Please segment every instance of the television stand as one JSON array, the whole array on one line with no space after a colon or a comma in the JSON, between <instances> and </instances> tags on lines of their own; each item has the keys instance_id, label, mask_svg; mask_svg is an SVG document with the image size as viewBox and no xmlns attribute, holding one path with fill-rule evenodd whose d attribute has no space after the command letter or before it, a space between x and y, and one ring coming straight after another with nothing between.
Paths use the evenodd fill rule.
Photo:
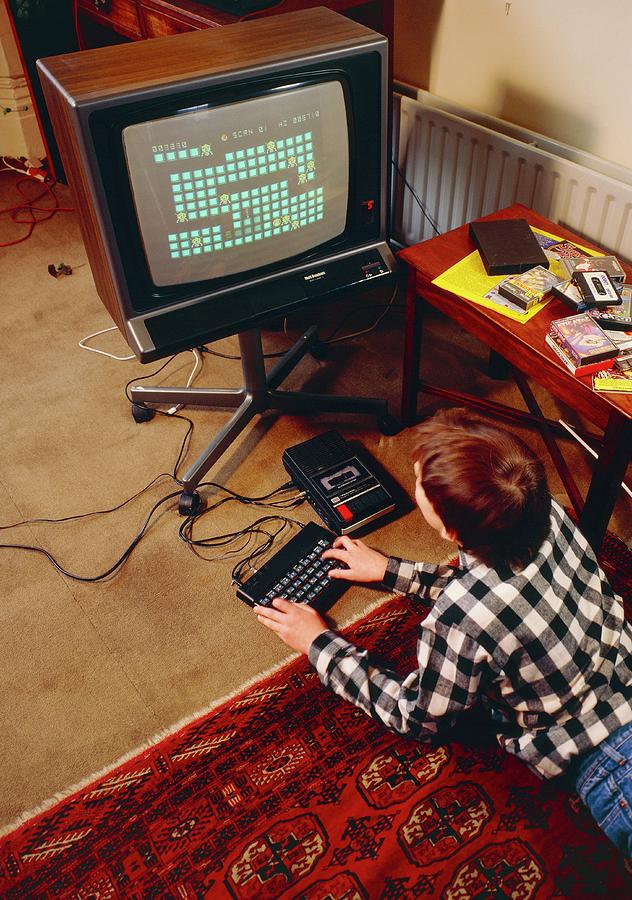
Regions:
<instances>
[{"instance_id":1,"label":"television stand","mask_svg":"<svg viewBox=\"0 0 632 900\"><path fill-rule=\"evenodd\" d=\"M240 332L239 339L244 386L240 388L231 389L160 387L131 387L132 412L137 423L153 418L154 411L146 403L197 406L215 409L236 409L231 417L181 479L184 489L179 502L180 515L196 515L202 508L203 502L196 488L202 478L257 413L272 410L293 414L318 411L376 415L380 431L387 435L397 434L401 427L396 419L388 413L387 400L372 398L319 394L300 391L281 391L276 388L290 373L306 353L310 352L318 358L320 344L317 334L317 326L311 326L267 374L265 370L260 330L256 329Z\"/></svg>"}]
</instances>

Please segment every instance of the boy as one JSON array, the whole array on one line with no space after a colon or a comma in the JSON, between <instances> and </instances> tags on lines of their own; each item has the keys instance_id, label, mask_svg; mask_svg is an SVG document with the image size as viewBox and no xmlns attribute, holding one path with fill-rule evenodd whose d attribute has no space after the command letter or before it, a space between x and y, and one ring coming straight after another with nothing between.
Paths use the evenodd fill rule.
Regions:
<instances>
[{"instance_id":1,"label":"boy","mask_svg":"<svg viewBox=\"0 0 632 900\"><path fill-rule=\"evenodd\" d=\"M388 589L433 600L432 609L420 625L417 648L418 668L403 677L376 664L367 653L330 629L317 611L277 598L271 608L257 608L257 618L292 648L307 654L322 683L398 733L421 739L432 737L461 712L483 697L508 725L497 739L546 779L566 772L606 835L628 856L632 854L632 626L624 620L622 601L613 592L584 537L549 494L542 464L521 440L463 409L443 410L417 428L420 441L413 454L417 503L427 523L459 546L459 563L454 567L409 562L386 557L357 540L341 536L324 555L345 562L349 568L331 570L331 577L366 582L382 582Z\"/></svg>"}]
</instances>

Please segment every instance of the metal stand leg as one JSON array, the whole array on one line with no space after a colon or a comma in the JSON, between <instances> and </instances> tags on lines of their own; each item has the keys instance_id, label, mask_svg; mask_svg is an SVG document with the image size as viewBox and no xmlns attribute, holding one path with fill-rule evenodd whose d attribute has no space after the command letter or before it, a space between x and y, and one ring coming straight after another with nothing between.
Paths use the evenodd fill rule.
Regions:
<instances>
[{"instance_id":1,"label":"metal stand leg","mask_svg":"<svg viewBox=\"0 0 632 900\"><path fill-rule=\"evenodd\" d=\"M182 479L186 494L191 494L202 478L257 413L272 409L288 413L305 413L318 411L374 414L383 433L394 434L399 430L397 421L388 415L388 402L382 399L318 394L299 391L277 391L276 387L282 382L317 341L317 327L311 326L270 371L266 375L260 330L256 329L240 333L239 338L244 386L238 389L175 388L133 386L130 392L133 403L142 405L149 403L192 405L215 409L236 409L229 421L215 436L192 466L186 471Z\"/></svg>"}]
</instances>

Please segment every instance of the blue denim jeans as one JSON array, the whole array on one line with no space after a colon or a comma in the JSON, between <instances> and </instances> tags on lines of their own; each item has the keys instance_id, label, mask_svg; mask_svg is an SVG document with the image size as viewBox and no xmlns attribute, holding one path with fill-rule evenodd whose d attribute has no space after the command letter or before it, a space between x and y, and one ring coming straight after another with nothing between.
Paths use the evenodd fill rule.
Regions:
<instances>
[{"instance_id":1,"label":"blue denim jeans","mask_svg":"<svg viewBox=\"0 0 632 900\"><path fill-rule=\"evenodd\" d=\"M602 830L627 858L632 857L632 721L618 729L580 761L576 777L576 789L581 798Z\"/></svg>"}]
</instances>

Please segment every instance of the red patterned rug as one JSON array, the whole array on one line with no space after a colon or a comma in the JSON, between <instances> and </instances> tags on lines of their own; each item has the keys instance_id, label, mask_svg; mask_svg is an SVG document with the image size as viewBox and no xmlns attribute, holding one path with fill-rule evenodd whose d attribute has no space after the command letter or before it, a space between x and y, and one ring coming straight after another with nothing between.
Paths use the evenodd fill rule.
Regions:
<instances>
[{"instance_id":1,"label":"red patterned rug","mask_svg":"<svg viewBox=\"0 0 632 900\"><path fill-rule=\"evenodd\" d=\"M632 896L632 872L601 834L575 795L557 784L542 782L489 739L482 738L473 722L459 732L466 737L441 746L422 745L396 737L322 688L304 658L299 658L32 819L0 840L0 895L4 898L204 898L346 900L353 898L496 898ZM392 599L346 631L358 643L377 652L403 672L412 661L419 615L404 598ZM630 602L632 579L618 585Z\"/></svg>"}]
</instances>

